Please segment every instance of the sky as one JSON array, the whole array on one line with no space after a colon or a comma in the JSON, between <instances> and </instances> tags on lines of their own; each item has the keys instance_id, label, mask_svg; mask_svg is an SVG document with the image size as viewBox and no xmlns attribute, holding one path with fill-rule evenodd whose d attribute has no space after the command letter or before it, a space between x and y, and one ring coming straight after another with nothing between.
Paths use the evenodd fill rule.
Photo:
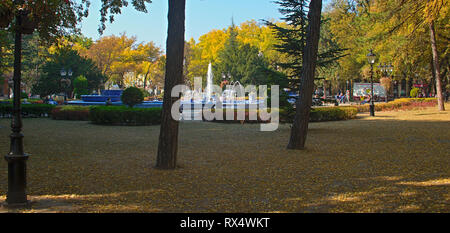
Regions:
<instances>
[{"instance_id":1,"label":"sky","mask_svg":"<svg viewBox=\"0 0 450 233\"><path fill-rule=\"evenodd\" d=\"M185 37L187 41L193 38L197 41L200 36L214 29L220 29L227 28L231 23L232 17L236 25L249 20L254 20L259 21L263 19L268 20L279 20L282 16L278 10L278 5L272 0L186 0L186 32ZM125 32L127 36L136 36L138 42L148 42L152 41L164 50L167 36L167 24L168 0L153 0L152 4L147 4L148 13L138 12L130 5L122 10L122 15L115 15L115 21L111 24L107 22L107 27L102 36L116 35ZM100 23L100 15L99 11L102 1L94 0L91 4L88 17L84 19L81 25L81 31L86 36L96 40L101 37L97 30Z\"/></svg>"}]
</instances>

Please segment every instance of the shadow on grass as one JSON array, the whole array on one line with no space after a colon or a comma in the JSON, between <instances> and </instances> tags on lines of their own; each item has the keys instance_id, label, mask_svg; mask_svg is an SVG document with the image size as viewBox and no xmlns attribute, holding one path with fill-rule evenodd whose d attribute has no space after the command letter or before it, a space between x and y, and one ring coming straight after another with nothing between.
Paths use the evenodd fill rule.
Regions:
<instances>
[{"instance_id":1,"label":"shadow on grass","mask_svg":"<svg viewBox=\"0 0 450 233\"><path fill-rule=\"evenodd\" d=\"M393 176L382 176L380 177L358 178L347 182L359 184L351 190L342 192L336 191L331 191L322 197L313 199L306 202L300 197L292 197L283 200L288 205L297 205L296 212L318 213L339 212L418 212L446 212L450 211L449 197L448 194L450 187L450 177L422 178L404 178ZM343 183L337 182L339 187Z\"/></svg>"}]
</instances>

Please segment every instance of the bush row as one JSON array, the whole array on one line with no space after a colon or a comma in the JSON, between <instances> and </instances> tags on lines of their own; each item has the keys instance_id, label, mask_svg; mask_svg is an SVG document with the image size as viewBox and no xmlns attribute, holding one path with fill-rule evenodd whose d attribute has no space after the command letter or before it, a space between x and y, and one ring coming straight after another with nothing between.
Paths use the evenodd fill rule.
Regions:
<instances>
[{"instance_id":1,"label":"bush row","mask_svg":"<svg viewBox=\"0 0 450 233\"><path fill-rule=\"evenodd\" d=\"M310 122L336 121L354 119L357 117L358 109L354 107L321 107L319 108L312 108L310 114ZM295 112L291 112L285 113L285 110L282 109L280 112L280 121L286 123L292 123L295 116Z\"/></svg>"},{"instance_id":2,"label":"bush row","mask_svg":"<svg viewBox=\"0 0 450 233\"><path fill-rule=\"evenodd\" d=\"M428 107L432 107L437 105L437 99L435 98L402 98L386 103L375 104L375 111L383 111L404 110L410 110ZM370 110L370 104L366 104L364 105L355 106L358 110L358 112L369 112Z\"/></svg>"},{"instance_id":3,"label":"bush row","mask_svg":"<svg viewBox=\"0 0 450 233\"><path fill-rule=\"evenodd\" d=\"M315 108L311 109L310 118L310 122L336 121L343 120L355 119L359 109L352 107L322 107L320 108ZM245 120L237 120L237 110L234 110L234 116L233 120L226 120L226 111L224 111L224 115L223 120L214 120L214 122L229 123L267 123L271 120L262 120L260 116L261 111L255 110L257 115L257 120L250 120L249 118L250 114L248 110L246 110L245 115ZM285 123L292 123L296 112L288 109L279 109L279 118L280 122Z\"/></svg>"},{"instance_id":4,"label":"bush row","mask_svg":"<svg viewBox=\"0 0 450 233\"><path fill-rule=\"evenodd\" d=\"M131 108L124 106L92 106L90 109L89 118L93 124L116 125L156 125L161 123L161 116L162 108Z\"/></svg>"},{"instance_id":5,"label":"bush row","mask_svg":"<svg viewBox=\"0 0 450 233\"><path fill-rule=\"evenodd\" d=\"M244 113L245 120L238 120L238 115L241 114L238 110L234 109L233 110L229 109L224 109L223 112L223 119L221 120L216 119L212 120L211 119L212 122L225 123L265 123L270 122L270 118L269 120L265 120L261 119L261 116L262 112L258 110L252 110L246 109ZM250 119L251 114L256 114L256 120L252 119ZM230 120L229 121L227 115L231 115L232 116ZM204 121L209 121L208 119L203 118ZM232 112L231 114L229 113Z\"/></svg>"},{"instance_id":6,"label":"bush row","mask_svg":"<svg viewBox=\"0 0 450 233\"><path fill-rule=\"evenodd\" d=\"M22 104L22 115L25 117L44 117L51 116L52 119L57 120L66 120L87 121L89 120L96 124L117 125L153 125L160 124L161 120L161 108L131 108L124 106L59 106L55 107L54 105L42 104ZM12 109L12 104L0 104L0 117L11 117Z\"/></svg>"},{"instance_id":7,"label":"bush row","mask_svg":"<svg viewBox=\"0 0 450 233\"><path fill-rule=\"evenodd\" d=\"M343 120L355 119L357 115L358 111L356 108L352 107L326 107L322 108L315 108L311 110L310 117L310 122L336 121Z\"/></svg>"},{"instance_id":8,"label":"bush row","mask_svg":"<svg viewBox=\"0 0 450 233\"><path fill-rule=\"evenodd\" d=\"M25 117L45 117L49 115L54 107L54 105L44 104L22 104L21 107L22 116ZM0 104L0 117L9 117L12 115L13 105L11 104Z\"/></svg>"},{"instance_id":9,"label":"bush row","mask_svg":"<svg viewBox=\"0 0 450 233\"><path fill-rule=\"evenodd\" d=\"M89 119L90 108L86 106L73 106L67 105L69 106L60 106L56 107L52 110L51 115L52 119L57 120L69 120L84 121L88 121Z\"/></svg>"}]
</instances>

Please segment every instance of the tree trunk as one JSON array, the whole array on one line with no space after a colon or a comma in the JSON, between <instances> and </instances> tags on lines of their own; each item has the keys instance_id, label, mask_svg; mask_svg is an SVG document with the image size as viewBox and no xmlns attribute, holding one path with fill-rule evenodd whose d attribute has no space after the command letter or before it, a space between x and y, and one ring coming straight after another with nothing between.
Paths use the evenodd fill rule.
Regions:
<instances>
[{"instance_id":1,"label":"tree trunk","mask_svg":"<svg viewBox=\"0 0 450 233\"><path fill-rule=\"evenodd\" d=\"M438 107L439 111L445 111L444 101L442 89L441 79L440 75L439 58L436 43L436 39L434 25L434 21L429 22L430 34L430 38L432 50L433 61L435 73L436 85L436 94L438 101Z\"/></svg>"},{"instance_id":2,"label":"tree trunk","mask_svg":"<svg viewBox=\"0 0 450 233\"><path fill-rule=\"evenodd\" d=\"M184 46L185 24L185 0L169 0L168 27L168 34L166 46L167 56L163 104L162 117L158 149L156 167L162 169L176 169L176 163L178 140L178 128L179 124L178 119L173 119L171 115L171 110L173 103L177 101L180 97L172 98L171 95L172 88L183 82L183 68Z\"/></svg>"},{"instance_id":3,"label":"tree trunk","mask_svg":"<svg viewBox=\"0 0 450 233\"><path fill-rule=\"evenodd\" d=\"M317 61L318 45L320 33L320 24L322 4L322 0L311 0L309 8L308 17L309 22L307 31L306 46L304 50L301 82L299 98L296 104L296 113L293 124L289 143L287 147L289 149L304 149L306 140L309 120L312 102L312 98L316 65Z\"/></svg>"},{"instance_id":4,"label":"tree trunk","mask_svg":"<svg viewBox=\"0 0 450 233\"><path fill-rule=\"evenodd\" d=\"M144 90L146 90L147 86L147 81L150 70L150 64L149 67L144 77Z\"/></svg>"}]
</instances>

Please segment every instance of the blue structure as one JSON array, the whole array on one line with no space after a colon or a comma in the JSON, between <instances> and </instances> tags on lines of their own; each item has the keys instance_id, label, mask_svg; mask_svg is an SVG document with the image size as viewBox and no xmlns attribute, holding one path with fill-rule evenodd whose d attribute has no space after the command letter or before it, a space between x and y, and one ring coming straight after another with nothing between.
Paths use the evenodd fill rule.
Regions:
<instances>
[{"instance_id":1,"label":"blue structure","mask_svg":"<svg viewBox=\"0 0 450 233\"><path fill-rule=\"evenodd\" d=\"M69 101L68 104L71 105L89 106L96 105L106 105L109 98L111 101L111 105L116 106L120 106L124 105L121 100L121 96L123 92L123 90L103 90L100 95L82 95L81 98L82 100L73 101ZM153 108L162 107L163 103L162 101L145 101L140 104L135 106L135 107L142 108Z\"/></svg>"},{"instance_id":2,"label":"blue structure","mask_svg":"<svg viewBox=\"0 0 450 233\"><path fill-rule=\"evenodd\" d=\"M70 101L66 104L73 105L85 106L100 105L106 105L109 97L111 101L110 105L115 106L122 106L124 105L121 100L122 90L104 90L101 95L82 95L81 98L83 100ZM225 101L221 104L223 108L248 108L250 101L248 100L235 101ZM142 103L135 106L135 107L140 108L161 108L163 105L163 101L143 101ZM214 102L208 102L204 100L195 103L192 99L191 101L181 101L181 109L185 106L194 107L194 104L199 104L200 106L204 106L208 103L213 105L217 104ZM256 100L253 104L260 104L261 102L260 100Z\"/></svg>"},{"instance_id":3,"label":"blue structure","mask_svg":"<svg viewBox=\"0 0 450 233\"><path fill-rule=\"evenodd\" d=\"M121 96L123 92L123 90L103 90L101 93L101 95L82 95L81 97L82 101L87 102L106 102L109 98L111 101L112 102L120 102L121 100Z\"/></svg>"}]
</instances>

